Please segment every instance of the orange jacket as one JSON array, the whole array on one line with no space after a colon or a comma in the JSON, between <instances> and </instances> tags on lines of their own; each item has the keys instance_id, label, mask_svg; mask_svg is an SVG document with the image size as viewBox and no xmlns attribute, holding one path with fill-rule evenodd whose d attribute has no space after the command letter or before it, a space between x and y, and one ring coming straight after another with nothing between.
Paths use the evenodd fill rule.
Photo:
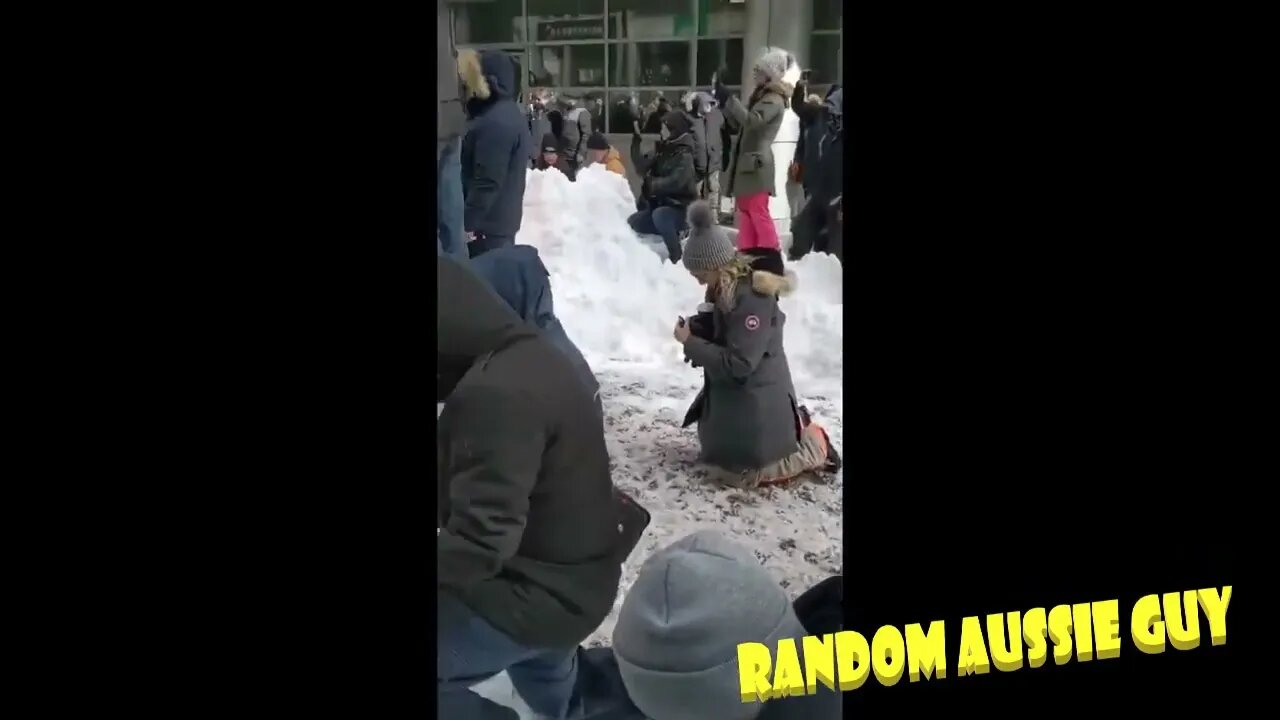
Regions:
<instances>
[{"instance_id":1,"label":"orange jacket","mask_svg":"<svg viewBox=\"0 0 1280 720\"><path fill-rule=\"evenodd\" d=\"M611 147L606 156L604 164L607 170L625 177L625 168L622 161L621 156L617 149Z\"/></svg>"}]
</instances>

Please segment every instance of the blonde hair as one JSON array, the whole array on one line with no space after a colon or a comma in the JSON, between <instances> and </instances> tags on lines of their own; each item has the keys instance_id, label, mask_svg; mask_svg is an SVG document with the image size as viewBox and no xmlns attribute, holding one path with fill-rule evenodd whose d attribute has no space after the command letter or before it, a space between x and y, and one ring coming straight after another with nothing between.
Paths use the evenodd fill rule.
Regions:
<instances>
[{"instance_id":1,"label":"blonde hair","mask_svg":"<svg viewBox=\"0 0 1280 720\"><path fill-rule=\"evenodd\" d=\"M730 262L715 271L714 290L714 301L717 307L723 312L729 312L734 308L738 284L742 279L750 276L752 270L749 259L741 254L736 254Z\"/></svg>"}]
</instances>

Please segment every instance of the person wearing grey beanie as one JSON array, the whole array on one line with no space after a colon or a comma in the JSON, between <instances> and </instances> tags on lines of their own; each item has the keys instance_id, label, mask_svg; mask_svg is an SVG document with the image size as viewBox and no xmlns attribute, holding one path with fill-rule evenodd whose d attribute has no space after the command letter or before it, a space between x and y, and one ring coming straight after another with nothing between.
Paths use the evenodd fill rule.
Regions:
<instances>
[{"instance_id":1,"label":"person wearing grey beanie","mask_svg":"<svg viewBox=\"0 0 1280 720\"><path fill-rule=\"evenodd\" d=\"M748 642L763 643L774 654L779 640L791 638L798 643L804 635L837 632L840 627L805 628L786 593L747 549L715 531L700 531L681 539L648 558L624 600L613 633L613 656L630 701L648 720L780 720L794 718L817 720L840 717L840 695L820 685L815 694L745 704L741 701L737 646ZM821 598L825 612L839 616L840 596L824 589Z\"/></svg>"},{"instance_id":2,"label":"person wearing grey beanie","mask_svg":"<svg viewBox=\"0 0 1280 720\"><path fill-rule=\"evenodd\" d=\"M686 415L683 427L697 423L702 461L711 466L715 479L742 488L789 482L806 474L839 471L839 459L823 427L811 421L796 399L783 342L785 318L778 301L794 287L791 278L753 266L748 258L737 252L721 228L714 223L714 213L705 201L696 201L688 209L689 232L682 260L685 266L707 290L706 301L693 319L678 318L673 335L683 345L686 362L704 371L704 385Z\"/></svg>"}]
</instances>

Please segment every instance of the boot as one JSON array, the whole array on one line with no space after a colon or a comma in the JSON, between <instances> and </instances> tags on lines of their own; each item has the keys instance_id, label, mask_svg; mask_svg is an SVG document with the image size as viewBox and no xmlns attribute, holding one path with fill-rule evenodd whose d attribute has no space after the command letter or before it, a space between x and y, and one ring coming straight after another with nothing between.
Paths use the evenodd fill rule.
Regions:
<instances>
[{"instance_id":1,"label":"boot","mask_svg":"<svg viewBox=\"0 0 1280 720\"><path fill-rule=\"evenodd\" d=\"M835 474L842 468L842 460L838 452L834 446L824 428L819 425L818 429L822 434L827 451L826 463L823 468L824 472ZM801 418L803 428L807 428L811 423L811 416L809 410L802 405L797 408Z\"/></svg>"}]
</instances>

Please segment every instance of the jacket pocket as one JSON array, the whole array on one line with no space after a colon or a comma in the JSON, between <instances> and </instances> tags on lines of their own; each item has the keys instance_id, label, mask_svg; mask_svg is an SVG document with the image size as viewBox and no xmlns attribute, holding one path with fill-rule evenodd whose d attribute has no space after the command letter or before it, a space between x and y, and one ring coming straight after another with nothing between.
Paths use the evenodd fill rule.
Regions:
<instances>
[{"instance_id":1,"label":"jacket pocket","mask_svg":"<svg viewBox=\"0 0 1280 720\"><path fill-rule=\"evenodd\" d=\"M765 165L765 159L762 153L758 152L747 152L742 154L742 161L740 164L739 172L746 173L755 173L760 171Z\"/></svg>"}]
</instances>

